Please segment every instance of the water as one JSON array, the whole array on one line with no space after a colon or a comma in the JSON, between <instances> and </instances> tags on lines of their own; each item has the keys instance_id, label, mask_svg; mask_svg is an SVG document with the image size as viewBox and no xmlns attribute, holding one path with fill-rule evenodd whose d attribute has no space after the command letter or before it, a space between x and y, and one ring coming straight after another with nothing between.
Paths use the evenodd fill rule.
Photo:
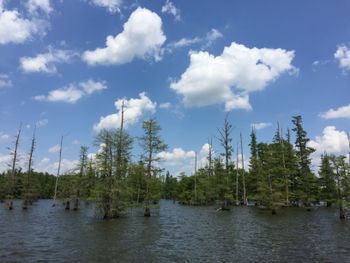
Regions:
<instances>
[{"instance_id":1,"label":"water","mask_svg":"<svg viewBox=\"0 0 350 263\"><path fill-rule=\"evenodd\" d=\"M51 207L52 201L41 200L27 211L21 211L18 202L15 210L9 212L1 205L0 212L0 262L167 262L350 262L350 219L340 222L336 209L320 208L311 212L294 208L279 210L277 215L273 216L268 212L251 207L235 207L229 212L216 212L214 207L190 207L174 204L170 201L161 201L159 210L152 210L152 218L144 218L141 209L132 209L122 218L106 221L96 219L92 205L82 207L80 211L65 211L62 206Z\"/></svg>"}]
</instances>

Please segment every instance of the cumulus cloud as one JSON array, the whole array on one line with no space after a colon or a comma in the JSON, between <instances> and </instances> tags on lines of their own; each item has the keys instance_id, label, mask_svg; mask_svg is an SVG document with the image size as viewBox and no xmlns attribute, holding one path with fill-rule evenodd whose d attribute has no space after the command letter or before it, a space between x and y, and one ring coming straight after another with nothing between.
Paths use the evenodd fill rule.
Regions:
<instances>
[{"instance_id":1,"label":"cumulus cloud","mask_svg":"<svg viewBox=\"0 0 350 263\"><path fill-rule=\"evenodd\" d=\"M120 12L120 9L122 4L122 0L91 0L90 3L97 6L105 8L109 11L107 12L113 13Z\"/></svg>"},{"instance_id":2,"label":"cumulus cloud","mask_svg":"<svg viewBox=\"0 0 350 263\"><path fill-rule=\"evenodd\" d=\"M250 110L251 106L249 102L249 94L256 91L264 90L267 85L274 81L283 73L294 73L298 70L291 64L294 57L294 51L288 51L283 49L257 48L250 48L233 42L229 47L225 47L221 55L215 56L204 51L196 52L190 52L190 64L179 80L172 81L170 88L183 97L183 103L188 107L196 106L199 107L222 103L225 103L225 110L241 109Z\"/></svg>"},{"instance_id":3,"label":"cumulus cloud","mask_svg":"<svg viewBox=\"0 0 350 263\"><path fill-rule=\"evenodd\" d=\"M193 173L194 169L194 164L195 152L193 151L186 151L184 150L180 147L178 147L169 152L167 151L163 151L157 154L157 155L161 160L158 165L163 168L169 171L174 175L178 175L182 172L184 172L189 175L189 174Z\"/></svg>"},{"instance_id":4,"label":"cumulus cloud","mask_svg":"<svg viewBox=\"0 0 350 263\"><path fill-rule=\"evenodd\" d=\"M181 13L180 9L177 8L171 1L167 0L165 4L162 7L162 13L164 13L172 15L176 21L180 21L181 19Z\"/></svg>"},{"instance_id":5,"label":"cumulus cloud","mask_svg":"<svg viewBox=\"0 0 350 263\"><path fill-rule=\"evenodd\" d=\"M75 54L74 52L68 50L64 50L56 49L49 47L49 51L46 53L41 53L34 57L20 57L20 66L21 70L25 73L40 73L40 72L44 73L53 74L57 72L56 63L67 63L72 59Z\"/></svg>"},{"instance_id":6,"label":"cumulus cloud","mask_svg":"<svg viewBox=\"0 0 350 263\"><path fill-rule=\"evenodd\" d=\"M315 148L317 153L321 154L325 152L330 153L338 154L343 153L344 155L348 149L348 139L347 135L345 131L338 131L335 126L328 126L324 128L322 136L317 136L316 135L315 140L310 140L309 145L310 147Z\"/></svg>"},{"instance_id":7,"label":"cumulus cloud","mask_svg":"<svg viewBox=\"0 0 350 263\"><path fill-rule=\"evenodd\" d=\"M139 7L131 14L128 20L123 27L123 31L114 37L109 35L106 40L106 46L102 48L98 48L91 51L85 51L82 57L89 65L108 65L129 63L136 58L141 59L153 58L157 61L161 59L161 55L162 51L161 46L165 42L166 38L162 30L162 20L157 14L145 8L141 8Z\"/></svg>"},{"instance_id":8,"label":"cumulus cloud","mask_svg":"<svg viewBox=\"0 0 350 263\"><path fill-rule=\"evenodd\" d=\"M9 10L5 8L5 1L1 1L0 6L0 44L5 44L12 43L19 44L31 39L35 35L45 35L48 25L47 21L36 16L29 19L25 18L17 9Z\"/></svg>"},{"instance_id":9,"label":"cumulus cloud","mask_svg":"<svg viewBox=\"0 0 350 263\"><path fill-rule=\"evenodd\" d=\"M75 103L83 97L90 95L96 92L101 91L107 88L105 81L99 82L101 81L95 81L90 79L90 80L85 81L78 83L72 83L62 88L50 91L47 95L38 95L33 98L38 101L59 102L70 103Z\"/></svg>"},{"instance_id":10,"label":"cumulus cloud","mask_svg":"<svg viewBox=\"0 0 350 263\"><path fill-rule=\"evenodd\" d=\"M5 88L13 87L12 86L12 80L10 79L8 75L4 74L0 74L0 89Z\"/></svg>"},{"instance_id":11,"label":"cumulus cloud","mask_svg":"<svg viewBox=\"0 0 350 263\"><path fill-rule=\"evenodd\" d=\"M252 123L251 126L252 127L257 130L259 130L263 129L272 125L272 123L260 122L262 123Z\"/></svg>"},{"instance_id":12,"label":"cumulus cloud","mask_svg":"<svg viewBox=\"0 0 350 263\"><path fill-rule=\"evenodd\" d=\"M36 164L34 163L33 167L35 171L51 173L50 174L56 175L58 167L58 161L54 162L53 162L48 158L46 157L42 159ZM63 174L76 171L79 163L79 161L77 160L62 159L61 163L60 172L62 174Z\"/></svg>"},{"instance_id":13,"label":"cumulus cloud","mask_svg":"<svg viewBox=\"0 0 350 263\"><path fill-rule=\"evenodd\" d=\"M344 45L342 45L338 47L334 55L334 58L338 61L339 65L340 68L345 71L350 70L350 48Z\"/></svg>"},{"instance_id":14,"label":"cumulus cloud","mask_svg":"<svg viewBox=\"0 0 350 263\"><path fill-rule=\"evenodd\" d=\"M332 154L341 154L346 155L348 148L349 143L347 134L345 131L341 131L337 130L335 126L328 126L323 129L323 136L316 136L314 140L309 140L308 146L314 148L316 151L312 155L312 161L314 168L318 169L320 162L320 156L325 153Z\"/></svg>"},{"instance_id":15,"label":"cumulus cloud","mask_svg":"<svg viewBox=\"0 0 350 263\"><path fill-rule=\"evenodd\" d=\"M128 100L126 99L118 99L114 104L118 112L105 116L101 117L99 122L93 126L95 131L99 131L103 129L115 129L120 126L122 105L124 101L124 116L125 128L137 122L144 114L149 113L154 113L156 109L156 103L152 101L147 97L145 92L139 93L139 98L132 98Z\"/></svg>"},{"instance_id":16,"label":"cumulus cloud","mask_svg":"<svg viewBox=\"0 0 350 263\"><path fill-rule=\"evenodd\" d=\"M348 104L348 105L340 107L336 109L332 109L332 108L329 110L320 114L321 117L325 119L329 119L346 118L350 118L350 104Z\"/></svg>"}]
</instances>

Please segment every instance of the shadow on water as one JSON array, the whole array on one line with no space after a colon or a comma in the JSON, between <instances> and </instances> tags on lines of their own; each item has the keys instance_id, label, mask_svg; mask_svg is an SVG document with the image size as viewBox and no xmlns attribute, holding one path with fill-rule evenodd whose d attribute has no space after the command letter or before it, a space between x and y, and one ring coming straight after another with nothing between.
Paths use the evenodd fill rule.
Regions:
<instances>
[{"instance_id":1,"label":"shadow on water","mask_svg":"<svg viewBox=\"0 0 350 263\"><path fill-rule=\"evenodd\" d=\"M153 209L151 218L144 218L142 208L131 208L123 218L106 221L95 219L93 205L83 206L78 212L66 211L60 206L52 207L50 200L42 200L26 211L21 210L18 202L13 212L0 207L0 262L165 262L325 262L350 262L350 222L338 220L337 210L321 208L309 213L297 208L280 209L275 217L268 211L264 211L251 207L233 207L230 212L216 212L215 207L196 207L182 206L162 199L159 209Z\"/></svg>"}]
</instances>

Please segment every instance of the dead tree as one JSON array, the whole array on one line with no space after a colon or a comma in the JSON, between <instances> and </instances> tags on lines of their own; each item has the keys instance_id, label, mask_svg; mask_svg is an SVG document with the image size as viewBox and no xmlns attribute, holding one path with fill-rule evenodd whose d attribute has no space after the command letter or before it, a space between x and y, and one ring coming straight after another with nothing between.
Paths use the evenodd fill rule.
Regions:
<instances>
[{"instance_id":1,"label":"dead tree","mask_svg":"<svg viewBox=\"0 0 350 263\"><path fill-rule=\"evenodd\" d=\"M18 161L18 151L20 138L22 127L22 122L19 127L19 128L18 132L16 136L14 149L11 153L12 157L13 156L12 160L11 169L11 175L9 187L9 192L7 206L9 210L12 210L13 208L13 200L15 196L16 182L16 165Z\"/></svg>"},{"instance_id":2,"label":"dead tree","mask_svg":"<svg viewBox=\"0 0 350 263\"><path fill-rule=\"evenodd\" d=\"M243 192L243 204L246 205L247 205L247 196L246 192L245 177L244 161L243 146L242 139L242 135L240 132L240 137L241 151L241 155L242 171L242 176Z\"/></svg>"},{"instance_id":3,"label":"dead tree","mask_svg":"<svg viewBox=\"0 0 350 263\"><path fill-rule=\"evenodd\" d=\"M28 167L26 176L26 180L24 188L24 199L22 205L22 209L27 209L29 204L30 205L33 201L33 194L30 188L30 181L32 170L33 158L33 154L35 149L36 139L35 135L36 133L36 127L34 127L34 130L31 143L31 147L29 153Z\"/></svg>"},{"instance_id":4,"label":"dead tree","mask_svg":"<svg viewBox=\"0 0 350 263\"><path fill-rule=\"evenodd\" d=\"M60 174L61 165L62 153L63 137L64 136L61 136L60 145L59 155L59 159L57 171L56 177L55 188L54 192L53 205L52 204L53 208L56 204L57 192L58 186L58 182Z\"/></svg>"}]
</instances>

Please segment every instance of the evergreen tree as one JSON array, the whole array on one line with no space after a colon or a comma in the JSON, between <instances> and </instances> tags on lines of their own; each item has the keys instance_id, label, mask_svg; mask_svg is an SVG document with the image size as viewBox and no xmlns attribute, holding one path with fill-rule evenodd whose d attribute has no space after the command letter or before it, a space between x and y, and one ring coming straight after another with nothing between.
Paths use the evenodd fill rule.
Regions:
<instances>
[{"instance_id":1,"label":"evergreen tree","mask_svg":"<svg viewBox=\"0 0 350 263\"><path fill-rule=\"evenodd\" d=\"M296 135L296 139L295 143L297 160L298 164L298 168L297 181L295 186L298 190L297 198L303 202L306 207L309 207L312 200L312 193L314 186L315 178L310 168L311 160L310 155L316 150L307 146L310 139L307 136L307 134L302 125L302 116L293 116L292 121L294 125L293 131L294 131Z\"/></svg>"},{"instance_id":2,"label":"evergreen tree","mask_svg":"<svg viewBox=\"0 0 350 263\"><path fill-rule=\"evenodd\" d=\"M144 152L142 156L142 159L146 165L146 173L147 177L146 182L147 183L146 188L146 197L145 216L150 216L149 202L152 194L151 189L155 182L154 178L159 170L153 164L161 159L156 154L167 149L167 145L163 142L159 134L161 130L161 128L155 119L153 118L143 122L142 127L145 134L139 138L140 145Z\"/></svg>"}]
</instances>

